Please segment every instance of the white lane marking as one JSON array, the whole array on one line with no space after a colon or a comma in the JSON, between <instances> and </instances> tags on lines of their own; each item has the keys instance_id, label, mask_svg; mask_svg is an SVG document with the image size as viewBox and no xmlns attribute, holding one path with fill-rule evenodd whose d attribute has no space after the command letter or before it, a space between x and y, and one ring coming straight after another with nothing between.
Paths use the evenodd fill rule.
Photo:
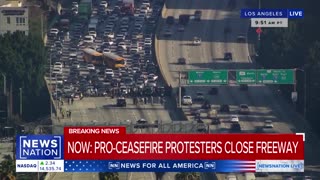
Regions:
<instances>
[{"instance_id":1,"label":"white lane marking","mask_svg":"<svg viewBox=\"0 0 320 180\"><path fill-rule=\"evenodd\" d=\"M116 110L114 108L110 108L112 113L113 119L116 119L114 120L118 121L118 118ZM110 98L111 104L113 103L111 99Z\"/></svg>"},{"instance_id":2,"label":"white lane marking","mask_svg":"<svg viewBox=\"0 0 320 180\"><path fill-rule=\"evenodd\" d=\"M248 60L251 64L252 62L252 60L250 55L249 46L248 40L249 38L248 37L250 26L248 25L247 35L246 35L247 49L246 47L247 50Z\"/></svg>"},{"instance_id":3,"label":"white lane marking","mask_svg":"<svg viewBox=\"0 0 320 180\"><path fill-rule=\"evenodd\" d=\"M83 121L84 122L88 121L88 117L86 113L86 110L85 109L81 109L80 111Z\"/></svg>"},{"instance_id":4,"label":"white lane marking","mask_svg":"<svg viewBox=\"0 0 320 180\"><path fill-rule=\"evenodd\" d=\"M154 180L154 177L152 172L150 172L151 180Z\"/></svg>"},{"instance_id":5,"label":"white lane marking","mask_svg":"<svg viewBox=\"0 0 320 180\"><path fill-rule=\"evenodd\" d=\"M114 108L112 108L113 113L114 111L114 117L115 115L116 122L120 122L119 113L118 109ZM112 104L115 104L115 101L114 103L112 99Z\"/></svg>"}]
</instances>

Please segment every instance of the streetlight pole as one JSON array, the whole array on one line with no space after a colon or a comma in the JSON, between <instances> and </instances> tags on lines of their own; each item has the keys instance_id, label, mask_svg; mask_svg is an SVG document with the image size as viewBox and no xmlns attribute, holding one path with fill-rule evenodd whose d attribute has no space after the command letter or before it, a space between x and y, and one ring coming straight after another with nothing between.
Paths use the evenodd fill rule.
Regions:
<instances>
[{"instance_id":1,"label":"streetlight pole","mask_svg":"<svg viewBox=\"0 0 320 180\"><path fill-rule=\"evenodd\" d=\"M304 100L304 104L303 111L304 117L306 120L307 105L307 75L305 70L300 68L296 68L295 70L296 72L299 71L303 72L304 76L304 81L303 79L304 83L304 88L303 86L304 92L304 96L303 94L304 98L303 96Z\"/></svg>"},{"instance_id":2,"label":"streetlight pole","mask_svg":"<svg viewBox=\"0 0 320 180\"><path fill-rule=\"evenodd\" d=\"M179 72L179 81L178 94L179 98L178 96L178 102L179 104L178 105L180 109L182 107L181 100L181 94L182 96L181 92L182 94L181 89L181 80L182 76L181 78L181 72Z\"/></svg>"},{"instance_id":3,"label":"streetlight pole","mask_svg":"<svg viewBox=\"0 0 320 180\"><path fill-rule=\"evenodd\" d=\"M22 88L19 88L20 94L20 116L22 119Z\"/></svg>"},{"instance_id":4,"label":"streetlight pole","mask_svg":"<svg viewBox=\"0 0 320 180\"><path fill-rule=\"evenodd\" d=\"M51 68L52 60L51 53L50 51L49 64L50 62L49 67L50 68L49 71L50 75L49 76L50 79L49 84L50 82L49 88L48 86L50 97L51 95L49 102L50 100L50 119L52 120L53 107L51 106L53 106L52 102L53 104L52 99L52 94L51 90L52 86L52 66ZM50 50L51 52L51 49Z\"/></svg>"},{"instance_id":5,"label":"streetlight pole","mask_svg":"<svg viewBox=\"0 0 320 180\"><path fill-rule=\"evenodd\" d=\"M3 92L6 97L6 88L7 90L6 83L6 75L3 73L2 73L4 85L3 86Z\"/></svg>"}]
</instances>

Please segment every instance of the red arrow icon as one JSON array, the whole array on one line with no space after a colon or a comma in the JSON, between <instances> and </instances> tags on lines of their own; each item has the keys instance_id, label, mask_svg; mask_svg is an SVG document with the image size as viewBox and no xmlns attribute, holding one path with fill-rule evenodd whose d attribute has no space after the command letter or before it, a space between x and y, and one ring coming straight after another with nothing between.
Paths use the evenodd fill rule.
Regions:
<instances>
[{"instance_id":1,"label":"red arrow icon","mask_svg":"<svg viewBox=\"0 0 320 180\"><path fill-rule=\"evenodd\" d=\"M256 30L257 35L258 34L261 34L262 32L261 26L260 28L259 26Z\"/></svg>"}]
</instances>

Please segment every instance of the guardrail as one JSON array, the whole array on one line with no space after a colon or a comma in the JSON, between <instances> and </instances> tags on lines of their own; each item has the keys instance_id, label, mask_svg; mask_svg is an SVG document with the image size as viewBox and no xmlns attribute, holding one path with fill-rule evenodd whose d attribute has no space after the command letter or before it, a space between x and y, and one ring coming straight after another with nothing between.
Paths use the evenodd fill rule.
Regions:
<instances>
[{"instance_id":1,"label":"guardrail","mask_svg":"<svg viewBox=\"0 0 320 180\"><path fill-rule=\"evenodd\" d=\"M52 103L53 111L53 113L57 114L57 107L55 106L57 106L54 99L53 98L51 90L51 86L53 86L47 81L46 77L44 77L45 83L49 93L50 99L50 103Z\"/></svg>"}]
</instances>

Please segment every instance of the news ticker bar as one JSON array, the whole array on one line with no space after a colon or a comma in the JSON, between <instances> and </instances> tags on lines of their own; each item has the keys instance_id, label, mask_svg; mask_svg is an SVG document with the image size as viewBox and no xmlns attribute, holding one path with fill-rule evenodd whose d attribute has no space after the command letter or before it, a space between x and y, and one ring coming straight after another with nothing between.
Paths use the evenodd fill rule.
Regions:
<instances>
[{"instance_id":1,"label":"news ticker bar","mask_svg":"<svg viewBox=\"0 0 320 180\"><path fill-rule=\"evenodd\" d=\"M116 161L100 160L29 160L16 160L16 172L217 172L221 173L232 172L304 172L304 160L262 160L248 161L228 160L206 161L198 161L176 160L167 161L153 160L139 160L135 161L131 160Z\"/></svg>"},{"instance_id":2,"label":"news ticker bar","mask_svg":"<svg viewBox=\"0 0 320 180\"><path fill-rule=\"evenodd\" d=\"M106 129L119 130L117 127L96 127L94 128L82 128L83 131L72 131L76 128L65 128L65 136L53 135L40 135L16 136L16 159L19 160L114 160L258 160L256 159L265 160L304 160L304 144L305 138L304 133L288 134L106 134ZM115 133L121 131L112 131Z\"/></svg>"},{"instance_id":3,"label":"news ticker bar","mask_svg":"<svg viewBox=\"0 0 320 180\"><path fill-rule=\"evenodd\" d=\"M283 18L296 19L303 18L304 16L304 10L302 9L241 9L240 16L242 18Z\"/></svg>"}]
</instances>

